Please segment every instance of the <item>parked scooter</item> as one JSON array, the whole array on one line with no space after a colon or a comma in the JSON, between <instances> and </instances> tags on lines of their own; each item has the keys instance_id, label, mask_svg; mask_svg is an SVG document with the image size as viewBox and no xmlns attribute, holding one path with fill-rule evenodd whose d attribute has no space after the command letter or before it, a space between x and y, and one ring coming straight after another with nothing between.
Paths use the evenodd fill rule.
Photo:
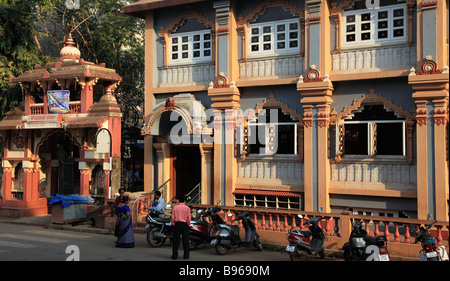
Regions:
<instances>
[{"instance_id":1,"label":"parked scooter","mask_svg":"<svg viewBox=\"0 0 450 281\"><path fill-rule=\"evenodd\" d=\"M444 246L437 246L435 238L430 234L429 229L437 222L435 221L430 224L426 224L425 227L420 227L418 231L414 231L415 227L411 229L412 233L411 233L416 239L415 243L420 242L422 246L422 250L420 250L418 254L421 261L448 261L449 258Z\"/></svg>"},{"instance_id":2,"label":"parked scooter","mask_svg":"<svg viewBox=\"0 0 450 281\"><path fill-rule=\"evenodd\" d=\"M289 253L291 261L300 261L304 256L307 261L308 255L318 255L322 260L325 256L324 251L324 246L326 239L322 229L318 225L319 221L324 218L321 216L316 216L312 218L307 220L303 225L309 225L309 231L292 230L288 232L288 237L289 244L286 248L286 251ZM300 214L297 216L301 219L304 217ZM322 208L318 211L321 212Z\"/></svg>"},{"instance_id":3,"label":"parked scooter","mask_svg":"<svg viewBox=\"0 0 450 281\"><path fill-rule=\"evenodd\" d=\"M190 233L190 239L189 243L190 247L190 250L194 250L199 244L203 244L210 243L212 239L211 236L217 232L217 225L226 223L222 216L218 215L221 209L217 206L212 207L205 212L201 210L198 211L198 218L191 220ZM203 217L211 217L211 221L210 225L208 222L202 220ZM218 204L220 203L220 199L217 203Z\"/></svg>"},{"instance_id":4,"label":"parked scooter","mask_svg":"<svg viewBox=\"0 0 450 281\"><path fill-rule=\"evenodd\" d=\"M249 212L247 211L238 215L232 222L241 220L244 227L245 233L244 240L241 240L239 233L240 229L239 225L221 224L217 225L218 230L212 237L211 244L215 246L215 250L219 255L223 255L227 254L230 249L249 245L253 245L259 251L263 250L263 247L258 235L254 224L249 218ZM232 217L232 214L227 215Z\"/></svg>"},{"instance_id":5,"label":"parked scooter","mask_svg":"<svg viewBox=\"0 0 450 281\"><path fill-rule=\"evenodd\" d=\"M173 239L173 227L171 224L171 218L164 218L154 217L148 214L146 218L147 223L145 229L148 244L152 247L161 247L165 243L167 239ZM189 227L190 237L189 246L190 250L194 250L198 244L203 243L209 243L211 240L208 230L208 222L196 219L191 219L191 223Z\"/></svg>"},{"instance_id":6,"label":"parked scooter","mask_svg":"<svg viewBox=\"0 0 450 281\"><path fill-rule=\"evenodd\" d=\"M345 243L343 247L344 253L344 259L347 261L389 261L390 259L387 249L386 236L382 235L375 237L367 236L367 232L362 228L362 222L355 222L353 225L353 229L350 235L349 242Z\"/></svg>"}]
</instances>

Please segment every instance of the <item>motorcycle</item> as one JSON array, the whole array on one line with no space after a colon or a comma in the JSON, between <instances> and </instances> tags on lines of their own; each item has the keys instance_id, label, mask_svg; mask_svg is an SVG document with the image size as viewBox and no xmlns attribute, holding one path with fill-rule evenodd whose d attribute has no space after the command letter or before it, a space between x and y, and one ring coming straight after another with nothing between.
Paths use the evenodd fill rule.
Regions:
<instances>
[{"instance_id":1,"label":"motorcycle","mask_svg":"<svg viewBox=\"0 0 450 281\"><path fill-rule=\"evenodd\" d=\"M426 224L425 227L420 227L418 231L411 233L416 239L415 243L420 242L422 247L418 254L421 261L448 261L449 258L444 246L437 246L435 238L430 234L429 230L436 222L436 221L430 224Z\"/></svg>"},{"instance_id":2,"label":"motorcycle","mask_svg":"<svg viewBox=\"0 0 450 281\"><path fill-rule=\"evenodd\" d=\"M145 232L148 244L152 247L160 247L164 244L167 239L172 239L173 227L171 224L171 218L166 218L154 217L149 213L146 217L146 221ZM166 205L168 209L171 205Z\"/></svg>"},{"instance_id":3,"label":"motorcycle","mask_svg":"<svg viewBox=\"0 0 450 281\"><path fill-rule=\"evenodd\" d=\"M303 255L307 261L308 255L317 255L323 260L325 256L324 250L324 246L326 239L322 229L318 225L319 221L324 218L321 216L316 216L312 218L307 220L303 225L309 225L309 231L292 230L292 228L288 233L288 238L289 244L286 248L286 250L289 254L291 261L300 261ZM301 219L304 217L300 214L297 216ZM322 209L320 207L319 213Z\"/></svg>"},{"instance_id":4,"label":"motorcycle","mask_svg":"<svg viewBox=\"0 0 450 281\"><path fill-rule=\"evenodd\" d=\"M145 228L145 232L147 239L148 244L152 247L160 247L164 244L167 239L173 239L173 227L171 224L171 218L165 218L155 217L150 214L148 214L146 218L147 223ZM189 244L190 250L194 250L198 244L203 243L209 242L211 240L209 236L208 229L208 222L196 219L191 219L191 223L189 227L190 237ZM170 205L166 206L170 208Z\"/></svg>"},{"instance_id":5,"label":"motorcycle","mask_svg":"<svg viewBox=\"0 0 450 281\"><path fill-rule=\"evenodd\" d=\"M350 235L349 242L345 243L342 249L344 250L344 259L347 261L389 261L390 259L387 249L386 236L380 235L374 238L374 237L367 236L367 232L362 228L362 222L355 222L353 225L353 229Z\"/></svg>"},{"instance_id":6,"label":"motorcycle","mask_svg":"<svg viewBox=\"0 0 450 281\"><path fill-rule=\"evenodd\" d=\"M210 243L212 239L211 237L217 230L217 225L226 223L224 219L219 214L221 209L217 206L209 209L205 212L201 210L198 211L198 219L191 220L190 231L190 239L189 243L190 247L190 250L194 250L199 244L203 244ZM202 220L203 217L211 217L211 224L208 224L208 222ZM220 200L216 203L220 204Z\"/></svg>"},{"instance_id":7,"label":"motorcycle","mask_svg":"<svg viewBox=\"0 0 450 281\"><path fill-rule=\"evenodd\" d=\"M227 254L230 249L244 246L249 245L253 245L257 250L262 251L263 247L258 235L256 232L256 228L252 221L248 218L250 213L247 211L238 215L232 222L241 220L244 227L245 233L244 240L241 240L239 233L240 229L239 225L223 224L217 224L218 229L212 237L211 245L214 245L216 251L218 255L223 255ZM232 213L227 216L232 216Z\"/></svg>"}]
</instances>

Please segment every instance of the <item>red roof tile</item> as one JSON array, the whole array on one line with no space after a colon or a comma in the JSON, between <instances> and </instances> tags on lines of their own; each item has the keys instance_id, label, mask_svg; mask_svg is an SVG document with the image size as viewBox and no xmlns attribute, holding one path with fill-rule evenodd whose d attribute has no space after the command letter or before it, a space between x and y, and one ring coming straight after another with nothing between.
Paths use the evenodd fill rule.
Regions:
<instances>
[{"instance_id":1,"label":"red roof tile","mask_svg":"<svg viewBox=\"0 0 450 281\"><path fill-rule=\"evenodd\" d=\"M235 189L233 193L234 194L256 195L267 196L275 196L294 197L300 197L302 196L298 193L291 192L285 191L280 191L262 190L242 189Z\"/></svg>"}]
</instances>

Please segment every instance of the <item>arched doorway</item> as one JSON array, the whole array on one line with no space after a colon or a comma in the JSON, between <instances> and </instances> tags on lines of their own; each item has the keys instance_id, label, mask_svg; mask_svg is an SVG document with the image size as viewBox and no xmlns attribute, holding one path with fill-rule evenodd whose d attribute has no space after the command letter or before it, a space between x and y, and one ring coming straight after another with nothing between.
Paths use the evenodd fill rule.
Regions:
<instances>
[{"instance_id":1,"label":"arched doorway","mask_svg":"<svg viewBox=\"0 0 450 281\"><path fill-rule=\"evenodd\" d=\"M171 181L172 193L174 196L182 194L185 195L193 191L190 195L191 198L196 198L201 195L197 193L201 190L197 187L201 182L201 159L200 150L198 145L171 145ZM196 188L196 190L192 189Z\"/></svg>"},{"instance_id":2,"label":"arched doorway","mask_svg":"<svg viewBox=\"0 0 450 281\"><path fill-rule=\"evenodd\" d=\"M155 178L155 188L170 180L167 186L167 199L169 200L181 194L186 195L196 187L198 188L189 196L196 197L198 201L202 200L207 201L208 189L212 188L208 180L206 165L211 166L210 158L211 154L207 154L208 161L206 161L202 148L202 135L211 135L211 129L206 134L207 126L205 108L192 94L179 94L156 105L145 129L144 134L153 135L153 156L155 160L153 166L153 174ZM197 186L202 183L201 189Z\"/></svg>"},{"instance_id":3,"label":"arched doorway","mask_svg":"<svg viewBox=\"0 0 450 281\"><path fill-rule=\"evenodd\" d=\"M80 192L80 173L76 159L80 157L79 144L74 140L70 134L60 131L56 131L48 134L38 147L38 153L41 165L41 171L46 175L47 181L47 189L51 195L54 194L61 194L65 195L72 194L76 194Z\"/></svg>"}]
</instances>

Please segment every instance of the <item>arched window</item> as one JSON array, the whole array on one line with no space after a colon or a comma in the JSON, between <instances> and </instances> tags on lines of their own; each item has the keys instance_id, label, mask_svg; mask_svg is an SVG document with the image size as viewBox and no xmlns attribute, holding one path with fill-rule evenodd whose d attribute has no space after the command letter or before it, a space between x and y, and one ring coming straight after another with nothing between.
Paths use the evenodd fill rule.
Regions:
<instances>
[{"instance_id":1,"label":"arched window","mask_svg":"<svg viewBox=\"0 0 450 281\"><path fill-rule=\"evenodd\" d=\"M212 62L214 57L214 40L215 36L214 31L214 22L196 11L191 10L187 10L172 22L167 28L161 27L158 35L164 39L164 65L167 69L169 65L173 65L191 63Z\"/></svg>"},{"instance_id":2,"label":"arched window","mask_svg":"<svg viewBox=\"0 0 450 281\"><path fill-rule=\"evenodd\" d=\"M340 162L342 155L383 156L405 156L408 163L412 164L412 132L414 121L412 120L413 116L402 107L394 104L389 100L376 93L372 86L368 94L359 99L354 101L352 105L344 108L342 112L337 115L333 109L330 120L334 126L336 143L335 152L335 161Z\"/></svg>"},{"instance_id":3,"label":"arched window","mask_svg":"<svg viewBox=\"0 0 450 281\"><path fill-rule=\"evenodd\" d=\"M238 138L242 138L241 156L251 154L255 155L268 156L277 154L280 155L298 155L301 162L303 161L303 121L301 116L295 109L289 108L287 104L275 99L273 91L267 100L256 106L255 110L250 112L246 117L246 121L243 124L243 131L241 135L238 128Z\"/></svg>"}]
</instances>

